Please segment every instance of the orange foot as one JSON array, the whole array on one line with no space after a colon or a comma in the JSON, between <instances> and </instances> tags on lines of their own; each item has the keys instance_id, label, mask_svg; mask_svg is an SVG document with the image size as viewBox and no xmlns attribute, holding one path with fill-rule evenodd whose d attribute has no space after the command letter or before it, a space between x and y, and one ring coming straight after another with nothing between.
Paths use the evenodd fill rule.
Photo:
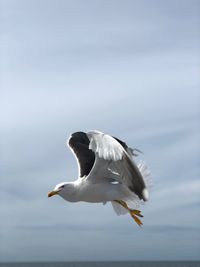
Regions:
<instances>
[{"instance_id":1,"label":"orange foot","mask_svg":"<svg viewBox=\"0 0 200 267\"><path fill-rule=\"evenodd\" d=\"M128 210L131 216L139 226L142 226L143 224L139 218L137 217L143 217L143 215L142 215L140 210L132 209L130 209L125 201L120 200L116 200L114 201L121 205L126 209Z\"/></svg>"}]
</instances>

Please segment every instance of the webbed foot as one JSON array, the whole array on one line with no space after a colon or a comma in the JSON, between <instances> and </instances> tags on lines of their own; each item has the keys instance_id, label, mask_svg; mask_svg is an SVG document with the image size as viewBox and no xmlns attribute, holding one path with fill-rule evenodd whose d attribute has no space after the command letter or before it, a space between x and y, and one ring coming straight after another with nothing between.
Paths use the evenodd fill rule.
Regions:
<instances>
[{"instance_id":1,"label":"webbed foot","mask_svg":"<svg viewBox=\"0 0 200 267\"><path fill-rule=\"evenodd\" d=\"M137 217L143 217L143 215L142 215L140 210L132 209L129 208L125 201L119 200L115 200L115 202L119 203L121 205L126 209L128 210L131 216L139 226L142 226L143 224L139 218Z\"/></svg>"}]
</instances>

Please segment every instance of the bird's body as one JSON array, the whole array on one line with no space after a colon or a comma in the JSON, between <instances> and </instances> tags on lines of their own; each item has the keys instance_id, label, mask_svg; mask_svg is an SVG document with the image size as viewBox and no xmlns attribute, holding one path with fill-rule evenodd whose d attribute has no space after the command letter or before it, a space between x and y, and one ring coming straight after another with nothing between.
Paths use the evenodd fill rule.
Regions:
<instances>
[{"instance_id":1,"label":"bird's body","mask_svg":"<svg viewBox=\"0 0 200 267\"><path fill-rule=\"evenodd\" d=\"M79 178L73 182L69 182L58 184L53 191L49 193L49 197L58 193L61 197L70 202L76 202L81 201L93 203L102 203L111 202L117 214L122 214L129 212L139 225L143 224L136 216L142 217L139 211L132 208L136 206L141 202L148 200L147 180L149 179L149 172L145 164L140 164L138 167L133 160L134 153L134 149L129 148L124 142L116 138L98 131L91 131L87 133L81 132L73 133L69 139L68 144L77 159L79 168Z\"/></svg>"},{"instance_id":2,"label":"bird's body","mask_svg":"<svg viewBox=\"0 0 200 267\"><path fill-rule=\"evenodd\" d=\"M64 190L62 195L62 193L59 194L64 198L64 199L70 202L78 202L80 201L94 203L104 203L109 201L113 201L116 199L123 199L127 194L129 192L126 187L121 184L103 183L94 183L94 184L89 182L86 177L76 180L75 182L65 183L64 184L68 186L70 185L71 194L65 194Z\"/></svg>"}]
</instances>

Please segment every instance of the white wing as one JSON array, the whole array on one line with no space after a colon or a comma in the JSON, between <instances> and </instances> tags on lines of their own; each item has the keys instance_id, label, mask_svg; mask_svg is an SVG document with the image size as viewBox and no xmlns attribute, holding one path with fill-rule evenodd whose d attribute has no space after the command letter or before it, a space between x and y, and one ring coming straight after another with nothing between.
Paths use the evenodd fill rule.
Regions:
<instances>
[{"instance_id":1,"label":"white wing","mask_svg":"<svg viewBox=\"0 0 200 267\"><path fill-rule=\"evenodd\" d=\"M87 133L87 135L90 141L89 148L90 149L94 151L94 152L98 154L99 158L102 158L106 160L112 160L117 161L122 159L124 151L123 147L119 144L119 142L109 135L105 134L101 132L95 131L91 131Z\"/></svg>"},{"instance_id":2,"label":"white wing","mask_svg":"<svg viewBox=\"0 0 200 267\"><path fill-rule=\"evenodd\" d=\"M130 156L118 141L109 135L96 131L91 131L87 133L87 135L90 141L89 145L89 149L90 149L94 152L96 156L94 165L87 179L93 179L95 183L99 181L97 180L113 179L119 182L124 184L140 198L144 200L148 200L148 192L144 180L140 171Z\"/></svg>"}]
</instances>

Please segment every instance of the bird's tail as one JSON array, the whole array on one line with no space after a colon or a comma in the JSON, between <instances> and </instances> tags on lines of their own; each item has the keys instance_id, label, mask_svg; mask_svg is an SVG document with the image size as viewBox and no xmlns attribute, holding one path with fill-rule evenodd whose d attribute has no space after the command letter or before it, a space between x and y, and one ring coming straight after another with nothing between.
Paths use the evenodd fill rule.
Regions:
<instances>
[{"instance_id":1,"label":"bird's tail","mask_svg":"<svg viewBox=\"0 0 200 267\"><path fill-rule=\"evenodd\" d=\"M118 203L114 201L112 201L111 200L112 206L114 210L117 215L123 215L129 212L128 211L128 210L123 207L123 206Z\"/></svg>"}]
</instances>

